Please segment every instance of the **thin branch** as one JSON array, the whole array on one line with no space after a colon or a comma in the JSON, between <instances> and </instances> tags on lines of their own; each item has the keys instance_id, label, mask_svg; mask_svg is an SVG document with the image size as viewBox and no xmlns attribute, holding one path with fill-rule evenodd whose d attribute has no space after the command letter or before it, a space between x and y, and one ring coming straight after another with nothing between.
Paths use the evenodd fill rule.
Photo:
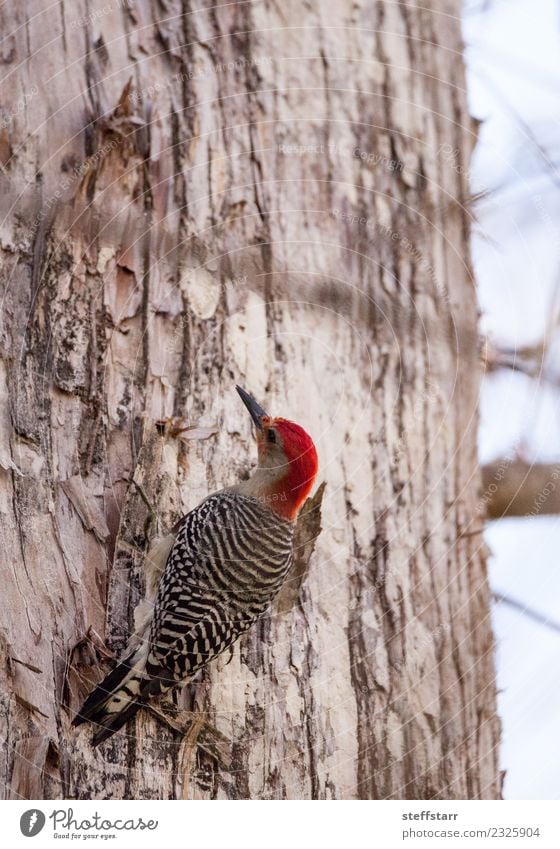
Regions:
<instances>
[{"instance_id":1,"label":"thin branch","mask_svg":"<svg viewBox=\"0 0 560 849\"><path fill-rule=\"evenodd\" d=\"M557 622L547 617L543 614L528 607L523 603L502 593L493 592L493 600L497 603L506 604L529 618L546 627L560 634L560 623Z\"/></svg>"},{"instance_id":2,"label":"thin branch","mask_svg":"<svg viewBox=\"0 0 560 849\"><path fill-rule=\"evenodd\" d=\"M483 467L483 499L486 509L486 518L491 519L499 519L509 517L532 517L542 515L560 515L560 462L553 464L531 464L518 460L503 458Z\"/></svg>"}]
</instances>

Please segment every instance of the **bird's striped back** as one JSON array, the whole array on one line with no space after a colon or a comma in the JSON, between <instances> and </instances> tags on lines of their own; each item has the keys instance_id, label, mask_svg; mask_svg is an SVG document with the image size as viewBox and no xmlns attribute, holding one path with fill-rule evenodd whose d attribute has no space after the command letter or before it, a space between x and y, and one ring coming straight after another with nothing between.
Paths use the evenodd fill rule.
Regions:
<instances>
[{"instance_id":1,"label":"bird's striped back","mask_svg":"<svg viewBox=\"0 0 560 849\"><path fill-rule=\"evenodd\" d=\"M259 614L263 605L267 606L281 586L292 560L293 525L275 514L258 499L231 492L222 492L213 500L212 509L206 521L198 549L200 553L197 557L194 553L195 563L192 577L199 588L201 583L232 608L241 612Z\"/></svg>"},{"instance_id":2,"label":"bird's striped back","mask_svg":"<svg viewBox=\"0 0 560 849\"><path fill-rule=\"evenodd\" d=\"M279 516L258 499L239 494L232 490L224 490L209 497L185 518L169 558L156 602L151 632L148 669L155 678L158 667L182 676L191 675L233 643L257 619L265 613L284 581L293 559L293 524Z\"/></svg>"}]
</instances>

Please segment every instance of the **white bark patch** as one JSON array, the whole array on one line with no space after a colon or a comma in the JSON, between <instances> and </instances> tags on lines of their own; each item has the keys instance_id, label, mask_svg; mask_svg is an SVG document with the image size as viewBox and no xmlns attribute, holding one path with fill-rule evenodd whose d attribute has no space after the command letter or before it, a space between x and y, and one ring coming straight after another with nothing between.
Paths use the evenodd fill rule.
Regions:
<instances>
[{"instance_id":1,"label":"white bark patch","mask_svg":"<svg viewBox=\"0 0 560 849\"><path fill-rule=\"evenodd\" d=\"M202 267L187 271L180 283L182 290L186 293L191 310L199 319L206 320L213 316L220 300L221 288L217 275L210 273L206 268Z\"/></svg>"},{"instance_id":2,"label":"white bark patch","mask_svg":"<svg viewBox=\"0 0 560 849\"><path fill-rule=\"evenodd\" d=\"M114 257L114 250L110 247L102 247L99 252L98 257L97 265L97 269L99 273L104 274L106 270L108 262Z\"/></svg>"},{"instance_id":3,"label":"white bark patch","mask_svg":"<svg viewBox=\"0 0 560 849\"><path fill-rule=\"evenodd\" d=\"M266 333L266 306L262 296L249 290L243 307L230 316L227 322L230 352L232 358L240 374L244 375L244 380L254 394L258 397L263 392L266 379L266 371L263 367L268 355L268 341ZM239 416L247 415L240 410Z\"/></svg>"}]
</instances>

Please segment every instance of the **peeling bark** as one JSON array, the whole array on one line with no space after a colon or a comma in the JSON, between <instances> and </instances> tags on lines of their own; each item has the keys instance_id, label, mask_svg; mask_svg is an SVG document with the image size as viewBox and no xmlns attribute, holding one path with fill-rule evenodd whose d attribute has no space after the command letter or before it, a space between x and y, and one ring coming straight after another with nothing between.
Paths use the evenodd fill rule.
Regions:
<instances>
[{"instance_id":1,"label":"peeling bark","mask_svg":"<svg viewBox=\"0 0 560 849\"><path fill-rule=\"evenodd\" d=\"M2 171L0 365L0 493L3 603L0 725L4 749L0 777L5 796L22 798L494 798L499 795L493 650L484 550L473 530L480 480L476 452L478 386L476 304L468 256L469 216L464 174L473 142L464 89L458 2L411 7L400 3L243 3L192 9L182 2L60 2L57 13L23 2L4 8ZM301 518L296 570L269 617L195 681L94 752L87 730L69 728L80 699L125 643L146 584L144 558L158 529L133 478L168 526L210 492L246 475L254 452L233 383L244 383L271 411L299 420L317 439L325 486ZM181 440L155 423L181 416L197 438ZM455 161L439 154L450 145Z\"/></svg>"}]
</instances>

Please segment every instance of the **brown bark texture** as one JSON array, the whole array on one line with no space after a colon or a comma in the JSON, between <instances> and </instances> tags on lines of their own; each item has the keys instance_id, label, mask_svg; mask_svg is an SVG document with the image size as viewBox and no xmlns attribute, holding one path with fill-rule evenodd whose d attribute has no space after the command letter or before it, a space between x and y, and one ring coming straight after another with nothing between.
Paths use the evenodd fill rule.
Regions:
<instances>
[{"instance_id":1,"label":"brown bark texture","mask_svg":"<svg viewBox=\"0 0 560 849\"><path fill-rule=\"evenodd\" d=\"M61 0L58 4L24 1L2 6L0 161L1 167L0 483L2 612L0 681L1 785L6 798L409 798L496 798L499 794L494 667L485 555L478 529L480 476L476 453L478 370L476 297L469 261L468 163L475 136L466 101L458 0L419 4L338 0L331 3L272 2L190 3L179 0ZM266 620L193 682L93 751L88 728L69 728L81 700L126 643L145 584L144 556L159 529L141 494L154 503L162 525L170 525L208 493L247 475L256 457L246 413L233 390L239 381L275 414L295 419L313 434L320 452L320 484L299 523L296 567Z\"/></svg>"},{"instance_id":2,"label":"brown bark texture","mask_svg":"<svg viewBox=\"0 0 560 849\"><path fill-rule=\"evenodd\" d=\"M482 476L487 518L492 519L500 519L510 517L533 517L541 515L558 515L560 511L560 464L535 463L531 464L519 459L503 458L484 466L482 470Z\"/></svg>"}]
</instances>

